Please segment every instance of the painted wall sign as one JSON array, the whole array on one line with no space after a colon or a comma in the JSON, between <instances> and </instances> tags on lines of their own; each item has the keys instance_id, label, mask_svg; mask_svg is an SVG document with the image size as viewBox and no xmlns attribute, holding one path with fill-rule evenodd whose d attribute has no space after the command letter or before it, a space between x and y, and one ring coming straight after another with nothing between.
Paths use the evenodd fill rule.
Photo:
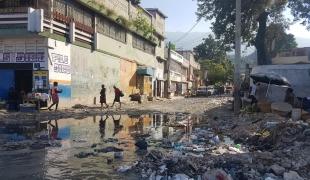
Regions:
<instances>
[{"instance_id":1,"label":"painted wall sign","mask_svg":"<svg viewBox=\"0 0 310 180\"><path fill-rule=\"evenodd\" d=\"M22 39L17 38L15 39L6 39L0 40L0 64L3 63L29 63L40 64L40 69L48 70L47 69L47 61L46 42L44 39L40 38L31 38L27 39L27 38Z\"/></svg>"},{"instance_id":2,"label":"painted wall sign","mask_svg":"<svg viewBox=\"0 0 310 180\"><path fill-rule=\"evenodd\" d=\"M43 52L30 52L26 53L22 52L13 53L7 52L3 52L5 53L0 53L0 63L38 63L45 62L45 53Z\"/></svg>"},{"instance_id":3,"label":"painted wall sign","mask_svg":"<svg viewBox=\"0 0 310 180\"><path fill-rule=\"evenodd\" d=\"M53 64L53 70L55 73L70 74L71 74L71 67L69 63L69 59L67 55L58 54L54 53L51 53L52 60Z\"/></svg>"},{"instance_id":4,"label":"painted wall sign","mask_svg":"<svg viewBox=\"0 0 310 180\"><path fill-rule=\"evenodd\" d=\"M63 92L59 94L61 98L70 99L71 97L71 49L71 45L69 44L51 39L48 39L48 46L51 47L48 51L49 56L49 82L51 86L53 82L58 82L58 86L62 91Z\"/></svg>"}]
</instances>

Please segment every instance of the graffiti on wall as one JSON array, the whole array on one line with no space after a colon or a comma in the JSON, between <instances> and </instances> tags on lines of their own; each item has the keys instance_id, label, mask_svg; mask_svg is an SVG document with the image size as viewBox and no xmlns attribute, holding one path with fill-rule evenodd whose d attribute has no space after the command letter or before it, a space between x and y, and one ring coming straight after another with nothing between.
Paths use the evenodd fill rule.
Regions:
<instances>
[{"instance_id":1,"label":"graffiti on wall","mask_svg":"<svg viewBox=\"0 0 310 180\"><path fill-rule=\"evenodd\" d=\"M69 63L69 58L68 56L54 53L51 53L53 65L53 70L55 73L70 74L71 74L71 67Z\"/></svg>"}]
</instances>

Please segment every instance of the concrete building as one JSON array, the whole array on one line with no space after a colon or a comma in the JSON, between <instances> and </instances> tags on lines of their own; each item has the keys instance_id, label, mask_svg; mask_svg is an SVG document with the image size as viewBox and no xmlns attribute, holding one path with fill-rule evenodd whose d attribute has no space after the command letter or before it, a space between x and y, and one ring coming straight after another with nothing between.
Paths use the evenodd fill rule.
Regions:
<instances>
[{"instance_id":1,"label":"concrete building","mask_svg":"<svg viewBox=\"0 0 310 180\"><path fill-rule=\"evenodd\" d=\"M189 66L187 76L188 85L188 89L195 90L197 89L200 84L200 75L199 77L200 71L200 65L195 59L193 51L189 50L183 50L181 51L176 51L180 54L187 60L189 61Z\"/></svg>"},{"instance_id":2,"label":"concrete building","mask_svg":"<svg viewBox=\"0 0 310 180\"><path fill-rule=\"evenodd\" d=\"M105 84L107 88L107 99L110 103L113 99L113 85L118 86L125 94L126 99L131 93L140 93L146 96L163 96L164 66L165 62L164 49L165 15L157 9L144 9L138 5L132 4L130 0L31 0L27 1L21 0L1 0L0 6L0 98L6 98L9 87L14 86L17 91L23 90L29 92L36 90L47 92L51 84L55 81L59 82L59 86L64 92L60 94L61 102L67 106L77 103L92 104L96 96L99 100L99 93L101 84ZM155 32L149 31L150 27L154 28Z\"/></svg>"},{"instance_id":3,"label":"concrete building","mask_svg":"<svg viewBox=\"0 0 310 180\"><path fill-rule=\"evenodd\" d=\"M281 64L306 64L310 63L310 47L305 47L303 48L296 48L288 50L282 51L281 52L277 54L277 56L272 59L272 64L276 64L274 65Z\"/></svg>"},{"instance_id":4,"label":"concrete building","mask_svg":"<svg viewBox=\"0 0 310 180\"><path fill-rule=\"evenodd\" d=\"M185 95L185 94L188 90L192 90L194 87L195 81L200 81L196 78L195 72L197 70L196 74L200 74L198 73L197 73L200 69L200 65L194 59L194 57L192 53L184 51L179 53L175 51L171 50L169 64L170 64L169 71L170 79L170 86L169 90L171 94L171 96L180 96ZM168 49L166 49L166 57L168 60ZM185 54L183 56L181 53Z\"/></svg>"}]
</instances>

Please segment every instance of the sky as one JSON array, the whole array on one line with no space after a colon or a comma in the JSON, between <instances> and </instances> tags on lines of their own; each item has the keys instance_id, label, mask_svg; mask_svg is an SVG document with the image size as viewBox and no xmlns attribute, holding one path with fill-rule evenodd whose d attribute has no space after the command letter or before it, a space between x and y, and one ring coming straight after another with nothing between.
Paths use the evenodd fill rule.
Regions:
<instances>
[{"instance_id":1,"label":"sky","mask_svg":"<svg viewBox=\"0 0 310 180\"><path fill-rule=\"evenodd\" d=\"M166 32L186 32L190 30L196 22L197 18L195 13L197 9L197 0L141 0L142 7L147 8L159 8L162 12L168 16L168 18L166 21ZM307 31L306 28L298 23L296 23L287 31L293 34L297 37L304 38L310 38L310 31ZM202 21L191 31L194 32L211 32L210 27L210 22ZM290 14L287 11L286 14Z\"/></svg>"}]
</instances>

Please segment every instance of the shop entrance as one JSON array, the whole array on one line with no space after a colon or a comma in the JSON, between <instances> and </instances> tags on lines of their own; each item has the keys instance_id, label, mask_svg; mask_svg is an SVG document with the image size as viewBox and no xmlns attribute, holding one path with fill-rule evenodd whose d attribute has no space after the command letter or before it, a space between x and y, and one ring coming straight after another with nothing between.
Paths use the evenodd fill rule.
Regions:
<instances>
[{"instance_id":1,"label":"shop entrance","mask_svg":"<svg viewBox=\"0 0 310 180\"><path fill-rule=\"evenodd\" d=\"M17 92L19 92L24 91L27 95L27 93L32 92L33 82L33 74L32 70L16 70L15 73L15 87Z\"/></svg>"},{"instance_id":2,"label":"shop entrance","mask_svg":"<svg viewBox=\"0 0 310 180\"><path fill-rule=\"evenodd\" d=\"M1 63L0 66L0 99L7 99L10 87L14 87L16 92L19 93L23 90L26 94L32 91L33 83L32 75L33 73L32 68L33 70L33 64L31 63L19 63L21 64L13 63Z\"/></svg>"}]
</instances>

